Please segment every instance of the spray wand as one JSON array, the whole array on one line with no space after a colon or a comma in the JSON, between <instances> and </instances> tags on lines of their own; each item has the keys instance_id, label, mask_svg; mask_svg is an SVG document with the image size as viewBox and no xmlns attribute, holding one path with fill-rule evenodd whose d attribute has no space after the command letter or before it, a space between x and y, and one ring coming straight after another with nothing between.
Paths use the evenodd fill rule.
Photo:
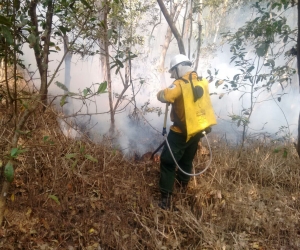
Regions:
<instances>
[{"instance_id":1,"label":"spray wand","mask_svg":"<svg viewBox=\"0 0 300 250\"><path fill-rule=\"evenodd\" d=\"M161 148L162 147L165 145L166 141L166 133L167 135L166 127L168 112L168 110L170 103L166 103L165 112L164 122L162 134L165 138L165 139L159 146L152 154L150 158L150 160L152 160L154 156Z\"/></svg>"}]
</instances>

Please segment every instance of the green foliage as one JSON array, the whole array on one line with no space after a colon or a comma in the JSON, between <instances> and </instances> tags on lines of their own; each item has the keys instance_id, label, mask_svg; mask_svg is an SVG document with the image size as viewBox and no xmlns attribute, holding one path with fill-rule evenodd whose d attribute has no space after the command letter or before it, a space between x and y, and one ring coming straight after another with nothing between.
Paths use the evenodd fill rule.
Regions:
<instances>
[{"instance_id":1,"label":"green foliage","mask_svg":"<svg viewBox=\"0 0 300 250\"><path fill-rule=\"evenodd\" d=\"M12 158L14 159L16 158L21 154L28 151L27 149L22 149L18 147L19 148L12 148L10 152L10 157L8 158Z\"/></svg>"},{"instance_id":2,"label":"green foliage","mask_svg":"<svg viewBox=\"0 0 300 250\"><path fill-rule=\"evenodd\" d=\"M6 17L2 15L0 15L0 25L11 26L12 25L9 19Z\"/></svg>"},{"instance_id":3,"label":"green foliage","mask_svg":"<svg viewBox=\"0 0 300 250\"><path fill-rule=\"evenodd\" d=\"M137 57L137 55L130 52L118 51L115 57L114 58L113 62L111 62L111 69L114 69L112 68L117 67L115 74L119 74L118 73L121 68L124 68L124 64L125 62L133 59Z\"/></svg>"},{"instance_id":4,"label":"green foliage","mask_svg":"<svg viewBox=\"0 0 300 250\"><path fill-rule=\"evenodd\" d=\"M107 85L107 81L102 82L101 85L100 83L97 91L97 95L98 94L106 93Z\"/></svg>"},{"instance_id":5,"label":"green foliage","mask_svg":"<svg viewBox=\"0 0 300 250\"><path fill-rule=\"evenodd\" d=\"M68 103L67 100L68 97L79 97L83 99L87 99L100 94L106 93L107 86L107 82L105 81L99 84L100 83L96 83L95 85L99 85L97 91L95 92L93 92L92 87L88 87L86 88L82 91L82 95L71 92L69 92L68 88L63 84L60 82L56 81L55 84L66 93L61 97L60 104L61 107Z\"/></svg>"},{"instance_id":6,"label":"green foliage","mask_svg":"<svg viewBox=\"0 0 300 250\"><path fill-rule=\"evenodd\" d=\"M60 82L56 81L55 84L61 89L67 92L69 92L67 87L63 84Z\"/></svg>"},{"instance_id":7,"label":"green foliage","mask_svg":"<svg viewBox=\"0 0 300 250\"><path fill-rule=\"evenodd\" d=\"M49 195L48 197L53 200L59 205L60 205L60 202L57 196L53 195Z\"/></svg>"},{"instance_id":8,"label":"green foliage","mask_svg":"<svg viewBox=\"0 0 300 250\"><path fill-rule=\"evenodd\" d=\"M273 150L273 153L277 153L275 154L280 153L281 153L283 158L287 158L288 154L288 149L285 147L281 148L277 148Z\"/></svg>"},{"instance_id":9,"label":"green foliage","mask_svg":"<svg viewBox=\"0 0 300 250\"><path fill-rule=\"evenodd\" d=\"M10 152L9 156L4 157L8 159L8 161L4 168L4 176L7 182L12 182L14 178L14 171L13 160L16 159L21 154L27 151L26 149L23 149L19 147L17 148L12 148L10 151Z\"/></svg>"},{"instance_id":10,"label":"green foliage","mask_svg":"<svg viewBox=\"0 0 300 250\"><path fill-rule=\"evenodd\" d=\"M14 169L13 165L11 161L9 161L5 166L4 171L4 175L5 179L9 182L12 182L14 178Z\"/></svg>"},{"instance_id":11,"label":"green foliage","mask_svg":"<svg viewBox=\"0 0 300 250\"><path fill-rule=\"evenodd\" d=\"M67 95L63 95L60 101L60 106L62 107L67 103L67 99L68 95L66 94Z\"/></svg>"},{"instance_id":12,"label":"green foliage","mask_svg":"<svg viewBox=\"0 0 300 250\"><path fill-rule=\"evenodd\" d=\"M267 4L265 1L260 0L251 5L254 12L254 18L241 27L234 33L229 32L223 34L229 43L232 56L230 61L240 73L235 74L232 78L224 79L223 92L220 96L226 94L236 91L241 92L240 99L248 97L248 103L242 102L247 112L240 116L234 114L230 116L233 121L237 122L237 125L247 127L259 96L264 92L271 92L273 87L279 83L283 92L290 83L292 76L296 73L295 69L291 67L291 58L284 58L286 49L296 45L296 40L298 30L291 28L288 24L288 20L285 14L288 9L293 7L289 1L281 0L277 0ZM283 93L277 99L279 102L285 93Z\"/></svg>"},{"instance_id":13,"label":"green foliage","mask_svg":"<svg viewBox=\"0 0 300 250\"><path fill-rule=\"evenodd\" d=\"M83 146L81 142L78 143L79 148L77 150L80 152L70 153L65 155L66 159L73 161L71 166L73 170L75 166L77 166L79 161L84 161L82 160L86 159L92 162L98 162L98 160L91 155L85 153L85 149L84 144Z\"/></svg>"},{"instance_id":14,"label":"green foliage","mask_svg":"<svg viewBox=\"0 0 300 250\"><path fill-rule=\"evenodd\" d=\"M229 115L230 118L231 116L232 121L236 122L238 127L242 125L245 126L246 126L250 123L249 119L245 116L233 115Z\"/></svg>"},{"instance_id":15,"label":"green foliage","mask_svg":"<svg viewBox=\"0 0 300 250\"><path fill-rule=\"evenodd\" d=\"M44 143L53 145L54 143L50 138L49 136L45 136L44 135L43 140Z\"/></svg>"}]
</instances>

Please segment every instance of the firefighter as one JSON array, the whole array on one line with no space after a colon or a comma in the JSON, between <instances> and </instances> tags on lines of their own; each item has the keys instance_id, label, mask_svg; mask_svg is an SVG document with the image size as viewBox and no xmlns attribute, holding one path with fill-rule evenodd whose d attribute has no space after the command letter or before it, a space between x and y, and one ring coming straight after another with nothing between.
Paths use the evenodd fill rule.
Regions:
<instances>
[{"instance_id":1,"label":"firefighter","mask_svg":"<svg viewBox=\"0 0 300 250\"><path fill-rule=\"evenodd\" d=\"M158 206L164 209L169 209L171 204L171 197L175 180L177 181L182 188L186 188L191 177L176 169L176 164L173 159L171 154L172 153L181 169L187 173L191 173L192 169L192 163L197 150L198 142L203 135L202 131L210 132L210 127L216 124L216 121L210 99L207 80L199 77L192 67L192 63L187 56L180 54L175 56L171 59L169 72L175 80L169 87L157 93L157 99L164 103L168 103L172 105L170 116L173 123L170 128L167 138L169 144L172 152L171 152L166 144L162 151L160 159L160 175L159 186L161 194L161 200Z\"/></svg>"}]
</instances>

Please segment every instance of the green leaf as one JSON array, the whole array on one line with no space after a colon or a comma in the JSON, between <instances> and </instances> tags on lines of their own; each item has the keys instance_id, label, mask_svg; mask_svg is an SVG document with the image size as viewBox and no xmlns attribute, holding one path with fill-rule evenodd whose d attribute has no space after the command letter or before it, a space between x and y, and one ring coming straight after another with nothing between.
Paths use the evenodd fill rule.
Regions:
<instances>
[{"instance_id":1,"label":"green leaf","mask_svg":"<svg viewBox=\"0 0 300 250\"><path fill-rule=\"evenodd\" d=\"M273 59L269 59L266 61L272 65L272 67L273 69L275 65L275 61Z\"/></svg>"},{"instance_id":2,"label":"green leaf","mask_svg":"<svg viewBox=\"0 0 300 250\"><path fill-rule=\"evenodd\" d=\"M68 159L76 158L77 157L77 153L72 153L74 154L67 154L65 157Z\"/></svg>"},{"instance_id":3,"label":"green leaf","mask_svg":"<svg viewBox=\"0 0 300 250\"><path fill-rule=\"evenodd\" d=\"M80 152L81 154L85 152L85 146L80 146Z\"/></svg>"},{"instance_id":4,"label":"green leaf","mask_svg":"<svg viewBox=\"0 0 300 250\"><path fill-rule=\"evenodd\" d=\"M64 97L63 95L60 101L60 106L62 107L67 103L66 98L67 100L68 95L64 95Z\"/></svg>"},{"instance_id":5,"label":"green leaf","mask_svg":"<svg viewBox=\"0 0 300 250\"><path fill-rule=\"evenodd\" d=\"M94 162L98 162L99 161L90 155L85 155L85 158Z\"/></svg>"},{"instance_id":6,"label":"green leaf","mask_svg":"<svg viewBox=\"0 0 300 250\"><path fill-rule=\"evenodd\" d=\"M252 66L248 68L247 71L249 73L256 67Z\"/></svg>"},{"instance_id":7,"label":"green leaf","mask_svg":"<svg viewBox=\"0 0 300 250\"><path fill-rule=\"evenodd\" d=\"M49 139L49 136L44 136L43 139L44 143L45 142Z\"/></svg>"},{"instance_id":8,"label":"green leaf","mask_svg":"<svg viewBox=\"0 0 300 250\"><path fill-rule=\"evenodd\" d=\"M48 197L55 201L59 206L60 202L57 196L53 195L49 195Z\"/></svg>"},{"instance_id":9,"label":"green leaf","mask_svg":"<svg viewBox=\"0 0 300 250\"><path fill-rule=\"evenodd\" d=\"M97 93L100 94L101 93L105 93L105 91L107 87L107 81L103 81L105 82L102 82L99 86Z\"/></svg>"},{"instance_id":10,"label":"green leaf","mask_svg":"<svg viewBox=\"0 0 300 250\"><path fill-rule=\"evenodd\" d=\"M13 37L11 32L9 28L5 26L3 26L1 27L0 25L0 38L2 34L6 40L7 43L9 44L13 44Z\"/></svg>"},{"instance_id":11,"label":"green leaf","mask_svg":"<svg viewBox=\"0 0 300 250\"><path fill-rule=\"evenodd\" d=\"M211 71L209 70L207 70L207 72L210 76L211 75Z\"/></svg>"},{"instance_id":12,"label":"green leaf","mask_svg":"<svg viewBox=\"0 0 300 250\"><path fill-rule=\"evenodd\" d=\"M122 68L124 68L124 65L120 60L116 59L116 63Z\"/></svg>"},{"instance_id":13,"label":"green leaf","mask_svg":"<svg viewBox=\"0 0 300 250\"><path fill-rule=\"evenodd\" d=\"M73 162L72 167L72 169L77 165L78 161L77 159Z\"/></svg>"},{"instance_id":14,"label":"green leaf","mask_svg":"<svg viewBox=\"0 0 300 250\"><path fill-rule=\"evenodd\" d=\"M89 91L87 87L86 89L83 90L83 96L86 97L87 96Z\"/></svg>"},{"instance_id":15,"label":"green leaf","mask_svg":"<svg viewBox=\"0 0 300 250\"><path fill-rule=\"evenodd\" d=\"M29 43L31 44L29 45L34 45L36 43L36 39L35 35L31 33L32 34L29 34L28 38L27 38Z\"/></svg>"},{"instance_id":16,"label":"green leaf","mask_svg":"<svg viewBox=\"0 0 300 250\"><path fill-rule=\"evenodd\" d=\"M232 58L231 56L231 60L230 63L232 63L237 57L238 56L233 56Z\"/></svg>"},{"instance_id":17,"label":"green leaf","mask_svg":"<svg viewBox=\"0 0 300 250\"><path fill-rule=\"evenodd\" d=\"M287 158L288 153L286 148L284 148L283 157L286 158Z\"/></svg>"},{"instance_id":18,"label":"green leaf","mask_svg":"<svg viewBox=\"0 0 300 250\"><path fill-rule=\"evenodd\" d=\"M13 158L14 157L17 156L18 152L19 149L17 148L12 148L10 154Z\"/></svg>"},{"instance_id":19,"label":"green leaf","mask_svg":"<svg viewBox=\"0 0 300 250\"><path fill-rule=\"evenodd\" d=\"M10 154L11 157L15 158L22 153L28 151L24 149L23 150L19 148L12 148Z\"/></svg>"},{"instance_id":20,"label":"green leaf","mask_svg":"<svg viewBox=\"0 0 300 250\"><path fill-rule=\"evenodd\" d=\"M63 84L57 81L55 83L57 86L63 90L68 92L68 88Z\"/></svg>"},{"instance_id":21,"label":"green leaf","mask_svg":"<svg viewBox=\"0 0 300 250\"><path fill-rule=\"evenodd\" d=\"M11 161L9 161L6 165L4 170L4 174L5 178L8 182L12 182L14 178L14 170L13 165Z\"/></svg>"},{"instance_id":22,"label":"green leaf","mask_svg":"<svg viewBox=\"0 0 300 250\"><path fill-rule=\"evenodd\" d=\"M0 24L6 25L7 26L11 26L12 25L9 19L6 17L2 15L0 15Z\"/></svg>"},{"instance_id":23,"label":"green leaf","mask_svg":"<svg viewBox=\"0 0 300 250\"><path fill-rule=\"evenodd\" d=\"M87 8L92 9L90 5L89 5L87 1L83 0L81 0L81 3L85 5Z\"/></svg>"},{"instance_id":24,"label":"green leaf","mask_svg":"<svg viewBox=\"0 0 300 250\"><path fill-rule=\"evenodd\" d=\"M256 48L256 52L259 57L261 57L265 56L266 52L267 53L269 46L269 44L267 43L263 43L261 44Z\"/></svg>"},{"instance_id":25,"label":"green leaf","mask_svg":"<svg viewBox=\"0 0 300 250\"><path fill-rule=\"evenodd\" d=\"M108 39L110 39L112 37L113 31L112 29L109 29L107 32Z\"/></svg>"}]
</instances>

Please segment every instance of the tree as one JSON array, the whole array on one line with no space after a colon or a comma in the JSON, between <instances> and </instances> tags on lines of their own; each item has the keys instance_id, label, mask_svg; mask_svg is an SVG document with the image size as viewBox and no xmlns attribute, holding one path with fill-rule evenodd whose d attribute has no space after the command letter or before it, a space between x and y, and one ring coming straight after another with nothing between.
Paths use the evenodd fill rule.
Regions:
<instances>
[{"instance_id":1,"label":"tree","mask_svg":"<svg viewBox=\"0 0 300 250\"><path fill-rule=\"evenodd\" d=\"M75 1L41 1L35 0L22 2L18 0L15 1L7 0L0 7L0 28L1 30L0 41L1 51L5 52L0 55L0 59L4 60L5 70L5 87L3 91L6 104L11 110L13 119L14 133L10 139L10 143L7 148L6 164L1 173L0 218L0 225L2 224L8 191L14 176L15 160L25 149L18 144L20 137L26 136L27 132L22 131L26 122L36 110L42 107L43 111L47 106L47 96L48 88L54 81L56 75L67 53L81 35L83 29L87 29L88 25L94 25L95 19L90 19L93 12L89 4L83 0L79 3ZM34 52L40 79L40 85L37 93L25 93L18 89L19 79L24 78L17 71L17 66L26 67L18 57L23 53L20 48L27 43ZM61 49L55 44L54 39L63 38L72 27L72 23L66 21L71 15L78 20L83 21L84 25L76 32L74 39L69 43L64 55L53 74L49 77L49 55ZM64 105L67 96L75 96L75 93L70 93L66 87L60 83L56 84L66 91L61 101L61 105ZM106 87L105 83L99 85L97 92L92 94L99 94L104 92ZM60 18L56 26L53 21L54 14ZM8 66L12 65L13 71L10 77ZM83 93L83 98L88 98L88 93ZM13 78L13 88L10 83ZM83 5L88 8L82 8Z\"/></svg>"},{"instance_id":2,"label":"tree","mask_svg":"<svg viewBox=\"0 0 300 250\"><path fill-rule=\"evenodd\" d=\"M291 82L291 78L297 71L291 67L291 62L296 56L290 53L296 45L297 29L292 29L287 23L287 18L283 15L287 10L294 7L292 3L285 1L277 1L264 3L263 1L259 1L251 6L256 11L256 15L252 20L247 22L243 27L239 28L237 32L233 33L229 32L224 34L228 40L232 54L231 61L240 72L231 79L224 79L225 84L223 88L226 91L220 94L220 99L226 94L236 91L242 92L240 98L249 97L249 102L243 108L241 114L231 114L232 121L236 121L238 126L242 126L243 130L243 142L245 141L247 132L252 114L261 94L265 93L269 94L271 100L280 102L285 94L284 90ZM275 84L280 84L283 92L274 97L272 92ZM247 51L253 50L254 54L250 56L246 57ZM217 86L224 81L217 80L216 85ZM284 60L283 65L279 63L282 58Z\"/></svg>"},{"instance_id":3,"label":"tree","mask_svg":"<svg viewBox=\"0 0 300 250\"><path fill-rule=\"evenodd\" d=\"M174 35L177 41L180 53L186 55L185 49L184 46L181 35L180 34L173 21L173 20L165 6L162 0L157 0L158 3L162 12L165 17L166 21L167 21L170 28L171 28L172 32Z\"/></svg>"},{"instance_id":4,"label":"tree","mask_svg":"<svg viewBox=\"0 0 300 250\"><path fill-rule=\"evenodd\" d=\"M299 0L297 5L298 15L298 29L297 46L297 65L298 73L299 89L300 87L300 35L299 31L300 23L300 9ZM298 142L296 146L299 158L300 158L300 113L299 111L298 128Z\"/></svg>"}]
</instances>

